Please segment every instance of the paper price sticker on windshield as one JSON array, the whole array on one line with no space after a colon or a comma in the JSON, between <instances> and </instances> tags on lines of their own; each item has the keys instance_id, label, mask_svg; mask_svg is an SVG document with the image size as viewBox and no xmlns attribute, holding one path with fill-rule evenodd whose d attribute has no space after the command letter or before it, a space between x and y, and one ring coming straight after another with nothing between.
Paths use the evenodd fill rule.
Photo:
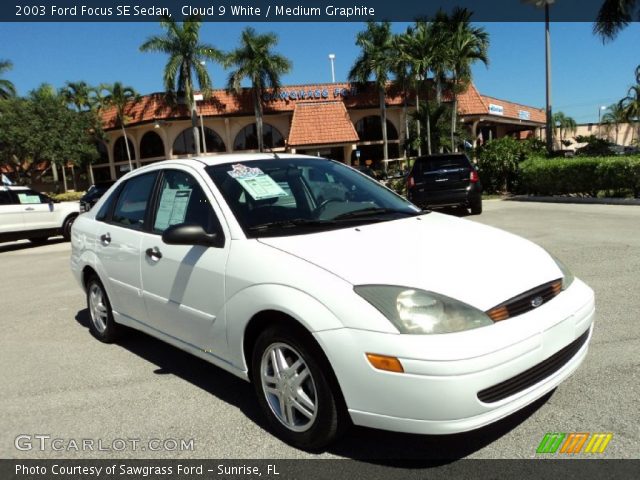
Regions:
<instances>
[{"instance_id":1,"label":"paper price sticker on windshield","mask_svg":"<svg viewBox=\"0 0 640 480\"><path fill-rule=\"evenodd\" d=\"M232 178L236 179L251 196L255 200L260 200L268 198L287 196L287 194L273 179L258 168L251 168L240 164L232 165L233 170L227 172Z\"/></svg>"}]
</instances>

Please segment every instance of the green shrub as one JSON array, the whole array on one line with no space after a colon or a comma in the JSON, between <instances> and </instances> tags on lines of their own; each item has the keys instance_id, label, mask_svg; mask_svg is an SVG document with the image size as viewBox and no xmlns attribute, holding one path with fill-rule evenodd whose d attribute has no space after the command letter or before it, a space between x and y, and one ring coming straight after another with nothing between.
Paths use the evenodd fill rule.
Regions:
<instances>
[{"instance_id":1,"label":"green shrub","mask_svg":"<svg viewBox=\"0 0 640 480\"><path fill-rule=\"evenodd\" d=\"M490 193L510 191L518 190L519 177L518 176L519 164L527 158L544 150L544 144L538 140L534 139L523 141L508 137L504 137L499 139L493 140L482 146L477 150L478 166L480 176L484 190Z\"/></svg>"},{"instance_id":2,"label":"green shrub","mask_svg":"<svg viewBox=\"0 0 640 480\"><path fill-rule=\"evenodd\" d=\"M51 195L52 198L57 201L78 201L84 194L84 192L65 192L67 193L62 193Z\"/></svg>"},{"instance_id":3,"label":"green shrub","mask_svg":"<svg viewBox=\"0 0 640 480\"><path fill-rule=\"evenodd\" d=\"M607 191L620 192L626 190L631 191L637 197L640 193L640 156L609 157L541 158L532 158L520 163L520 177L524 191L528 193L548 195L565 194L588 194L595 197L599 191Z\"/></svg>"}]
</instances>

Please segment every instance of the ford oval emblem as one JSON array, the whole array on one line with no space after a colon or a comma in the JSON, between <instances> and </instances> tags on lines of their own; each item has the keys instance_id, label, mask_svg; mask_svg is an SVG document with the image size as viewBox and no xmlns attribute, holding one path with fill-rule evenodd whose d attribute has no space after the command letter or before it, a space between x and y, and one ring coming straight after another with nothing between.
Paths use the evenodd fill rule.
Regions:
<instances>
[{"instance_id":1,"label":"ford oval emblem","mask_svg":"<svg viewBox=\"0 0 640 480\"><path fill-rule=\"evenodd\" d=\"M542 297L540 296L536 296L538 297L533 298L530 303L533 308L536 308L542 305L544 301Z\"/></svg>"}]
</instances>

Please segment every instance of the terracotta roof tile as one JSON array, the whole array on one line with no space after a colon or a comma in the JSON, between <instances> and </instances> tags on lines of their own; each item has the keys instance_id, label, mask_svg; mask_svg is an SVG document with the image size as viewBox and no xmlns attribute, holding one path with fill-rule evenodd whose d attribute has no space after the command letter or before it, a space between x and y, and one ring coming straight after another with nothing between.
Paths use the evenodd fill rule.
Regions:
<instances>
[{"instance_id":1,"label":"terracotta roof tile","mask_svg":"<svg viewBox=\"0 0 640 480\"><path fill-rule=\"evenodd\" d=\"M343 102L338 100L328 102L300 102L295 105L289 137L289 146L316 145L321 145L338 143L357 142L359 138Z\"/></svg>"},{"instance_id":2,"label":"terracotta roof tile","mask_svg":"<svg viewBox=\"0 0 640 480\"><path fill-rule=\"evenodd\" d=\"M379 104L377 88L371 83L363 86L347 83L327 83L323 84L297 85L283 86L275 96L271 90L266 90L263 96L264 114L293 112L299 103L325 103L329 101L336 101L343 104L347 109L366 108L376 108ZM185 105L169 106L163 93L155 93L141 97L139 102L130 104L124 109L128 124L133 125L163 119L189 118L190 114ZM223 116L250 116L254 115L252 94L250 89L244 89L237 95L221 89L212 91L210 97L198 103L198 113L208 117ZM542 110L480 95L475 86L470 84L468 90L458 96L458 108L461 115L489 115L488 103L496 103L504 106L504 117L519 119L518 110L530 111L530 120L543 123L545 114ZM399 106L403 104L403 95L400 86L394 83L388 83L386 91L386 106ZM115 108L108 108L103 111L104 128L108 130L118 127ZM444 101L449 100L450 95L445 91L443 95ZM413 94L410 94L409 104L413 103Z\"/></svg>"}]
</instances>

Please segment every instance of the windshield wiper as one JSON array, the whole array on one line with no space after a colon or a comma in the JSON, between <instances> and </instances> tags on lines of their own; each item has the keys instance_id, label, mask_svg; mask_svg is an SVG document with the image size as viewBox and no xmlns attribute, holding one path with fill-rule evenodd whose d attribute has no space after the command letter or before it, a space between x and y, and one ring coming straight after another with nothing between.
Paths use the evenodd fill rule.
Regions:
<instances>
[{"instance_id":1,"label":"windshield wiper","mask_svg":"<svg viewBox=\"0 0 640 480\"><path fill-rule=\"evenodd\" d=\"M381 207L369 207L371 208L366 208L344 213L339 215L334 218L334 220L351 219L355 218L374 217L378 215L385 214L399 214L411 216L426 213L422 211L417 211L413 212Z\"/></svg>"},{"instance_id":2,"label":"windshield wiper","mask_svg":"<svg viewBox=\"0 0 640 480\"><path fill-rule=\"evenodd\" d=\"M334 222L330 220L320 220L297 218L299 219L294 219L275 221L262 223L248 228L251 231L262 231L274 228L289 228L302 226L307 227L324 226L333 224Z\"/></svg>"}]
</instances>

